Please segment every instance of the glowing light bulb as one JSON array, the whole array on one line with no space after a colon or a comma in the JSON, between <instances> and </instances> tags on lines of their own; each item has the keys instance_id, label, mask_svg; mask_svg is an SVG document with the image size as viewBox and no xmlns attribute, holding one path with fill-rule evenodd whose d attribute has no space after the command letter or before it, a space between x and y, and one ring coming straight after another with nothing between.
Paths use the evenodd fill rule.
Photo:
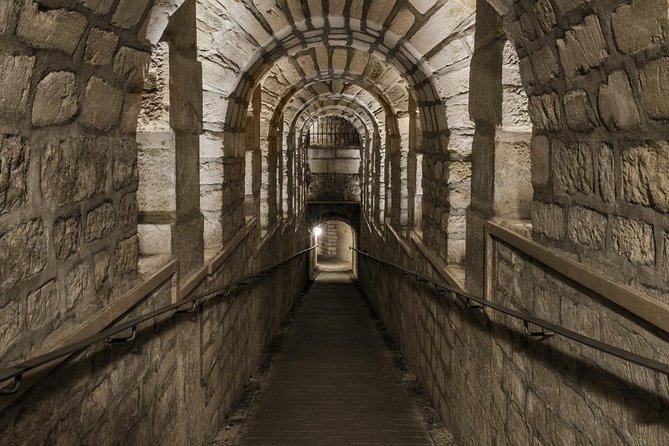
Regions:
<instances>
[{"instance_id":1,"label":"glowing light bulb","mask_svg":"<svg viewBox=\"0 0 669 446\"><path fill-rule=\"evenodd\" d=\"M322 230L321 228L317 226L318 227L314 227L313 232L316 237L318 237L322 235Z\"/></svg>"}]
</instances>

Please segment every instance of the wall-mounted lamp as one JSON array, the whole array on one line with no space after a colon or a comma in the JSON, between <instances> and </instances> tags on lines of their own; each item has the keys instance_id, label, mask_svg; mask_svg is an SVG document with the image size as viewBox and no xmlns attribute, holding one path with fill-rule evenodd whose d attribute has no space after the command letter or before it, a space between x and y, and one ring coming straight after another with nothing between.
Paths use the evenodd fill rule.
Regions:
<instances>
[{"instance_id":1,"label":"wall-mounted lamp","mask_svg":"<svg viewBox=\"0 0 669 446\"><path fill-rule=\"evenodd\" d=\"M316 237L318 237L322 235L322 229L318 226L317 226L313 228L313 232Z\"/></svg>"}]
</instances>

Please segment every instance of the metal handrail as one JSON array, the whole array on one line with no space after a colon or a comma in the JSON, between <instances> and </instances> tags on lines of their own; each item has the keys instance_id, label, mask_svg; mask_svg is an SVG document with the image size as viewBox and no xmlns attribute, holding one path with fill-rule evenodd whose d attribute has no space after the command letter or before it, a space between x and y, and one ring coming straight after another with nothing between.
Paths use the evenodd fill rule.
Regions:
<instances>
[{"instance_id":1,"label":"metal handrail","mask_svg":"<svg viewBox=\"0 0 669 446\"><path fill-rule=\"evenodd\" d=\"M669 378L669 365L614 346L573 331L540 318L510 308L505 306L470 294L460 289L406 268L371 255L355 248L350 248L354 251L367 258L400 271L405 275L412 276L420 282L428 282L434 286L437 293L448 291L464 300L468 307L472 309L480 309L487 307L499 312L523 321L526 334L532 337L540 337L545 338L557 334L592 348L624 360L664 374ZM533 330L532 326L541 327L541 330Z\"/></svg>"},{"instance_id":2,"label":"metal handrail","mask_svg":"<svg viewBox=\"0 0 669 446\"><path fill-rule=\"evenodd\" d=\"M254 279L262 276L282 266L300 256L317 248L317 244L295 254L277 263L253 273L215 290L188 298L182 300L129 320L112 326L94 335L20 363L0 370L0 386L13 378L13 386L0 389L0 395L10 395L15 393L19 390L23 375L32 370L58 359L84 350L95 343L105 340L109 343L126 342L134 340L138 325L167 313L172 313L170 317L180 313L193 312L198 307L198 302L229 295L233 288L248 285ZM130 336L116 337L113 336L130 330Z\"/></svg>"}]
</instances>

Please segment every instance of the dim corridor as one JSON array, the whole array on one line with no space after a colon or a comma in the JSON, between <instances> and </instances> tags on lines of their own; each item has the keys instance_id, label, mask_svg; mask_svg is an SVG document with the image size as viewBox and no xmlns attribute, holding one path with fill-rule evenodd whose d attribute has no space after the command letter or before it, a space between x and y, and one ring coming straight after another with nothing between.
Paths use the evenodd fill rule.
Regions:
<instances>
[{"instance_id":1,"label":"dim corridor","mask_svg":"<svg viewBox=\"0 0 669 446\"><path fill-rule=\"evenodd\" d=\"M275 357L271 371L263 389L253 402L238 444L245 445L406 445L432 445L426 425L411 400L392 361L392 356L377 330L361 296L348 273L338 272L324 272L319 275L298 312L282 347Z\"/></svg>"}]
</instances>

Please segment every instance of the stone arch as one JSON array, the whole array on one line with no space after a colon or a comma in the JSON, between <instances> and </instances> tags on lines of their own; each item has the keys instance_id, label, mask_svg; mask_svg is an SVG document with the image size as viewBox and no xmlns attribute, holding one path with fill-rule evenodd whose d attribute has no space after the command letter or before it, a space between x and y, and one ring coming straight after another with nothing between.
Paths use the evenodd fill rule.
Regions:
<instances>
[{"instance_id":1,"label":"stone arch","mask_svg":"<svg viewBox=\"0 0 669 446\"><path fill-rule=\"evenodd\" d=\"M277 45L263 48L262 57L248 64L236 88L230 97L231 105L227 113L226 126L230 132L243 128L243 117L236 111L236 107L241 107L248 102L249 85L255 83L253 79L259 79L265 75L269 69L267 62L277 60L281 54ZM439 104L435 101L438 96L426 73L424 64L419 64L410 50L403 51L403 43L398 43L400 47L387 61L397 69L417 92L426 115L436 117L434 111L428 109ZM441 120L434 119L425 121L426 134L438 134L448 129ZM325 30L320 28L314 31L320 31L321 35L311 32L315 35L309 38L302 46L308 48L317 47L322 44L322 40ZM364 43L358 38L349 43L352 47L362 51L367 50ZM370 54L383 57L384 53L377 48ZM445 117L445 113L437 116ZM361 36L366 34L361 31ZM405 62L400 64L399 60Z\"/></svg>"}]
</instances>

